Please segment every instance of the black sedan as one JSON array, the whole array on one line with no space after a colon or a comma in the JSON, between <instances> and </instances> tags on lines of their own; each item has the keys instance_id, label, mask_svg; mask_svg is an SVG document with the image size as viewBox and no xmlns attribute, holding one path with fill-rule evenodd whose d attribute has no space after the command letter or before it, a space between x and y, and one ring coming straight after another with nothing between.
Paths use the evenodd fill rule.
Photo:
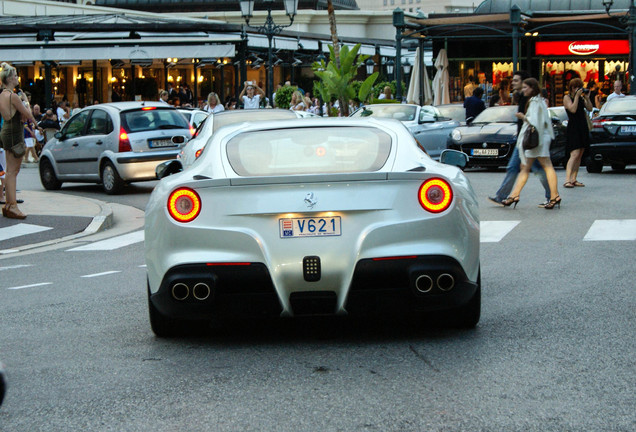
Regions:
<instances>
[{"instance_id":1,"label":"black sedan","mask_svg":"<svg viewBox=\"0 0 636 432\"><path fill-rule=\"evenodd\" d=\"M636 96L627 96L622 98L616 98L609 101L602 107L597 117L592 120L591 144L586 165L588 173L600 173L605 165L609 165L615 170L624 170L627 165L636 164Z\"/></svg>"},{"instance_id":2,"label":"black sedan","mask_svg":"<svg viewBox=\"0 0 636 432\"><path fill-rule=\"evenodd\" d=\"M519 109L515 104L507 106L497 106L488 108L478 115L471 124L455 128L448 139L447 148L462 151L469 156L468 166L475 167L497 168L507 165L517 140L517 119L515 115ZM551 158L554 165L561 165L566 163L565 148L565 132L567 123L560 114L565 114L563 107L550 108L555 135L555 139L551 146Z\"/></svg>"}]
</instances>

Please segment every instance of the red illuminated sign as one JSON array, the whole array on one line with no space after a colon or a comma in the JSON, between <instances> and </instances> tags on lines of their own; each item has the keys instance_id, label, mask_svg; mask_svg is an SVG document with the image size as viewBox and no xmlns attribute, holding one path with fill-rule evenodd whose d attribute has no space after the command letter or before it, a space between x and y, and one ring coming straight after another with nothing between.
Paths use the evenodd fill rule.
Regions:
<instances>
[{"instance_id":1,"label":"red illuminated sign","mask_svg":"<svg viewBox=\"0 0 636 432\"><path fill-rule=\"evenodd\" d=\"M626 40L583 40L579 41L558 41L542 42L540 41L535 43L535 51L536 55L545 56L570 56L575 55L579 56L600 55L618 55L629 54L629 42Z\"/></svg>"}]
</instances>

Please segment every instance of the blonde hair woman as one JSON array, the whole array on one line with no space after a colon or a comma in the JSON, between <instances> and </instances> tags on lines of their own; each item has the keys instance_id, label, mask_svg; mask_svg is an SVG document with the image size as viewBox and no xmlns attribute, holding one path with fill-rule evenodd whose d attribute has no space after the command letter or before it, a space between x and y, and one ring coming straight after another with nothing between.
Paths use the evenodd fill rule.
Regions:
<instances>
[{"instance_id":1,"label":"blonde hair woman","mask_svg":"<svg viewBox=\"0 0 636 432\"><path fill-rule=\"evenodd\" d=\"M210 113L214 113L224 111L225 109L223 105L222 105L218 96L215 92L210 92L207 99L207 104L204 108L204 110Z\"/></svg>"},{"instance_id":2,"label":"blonde hair woman","mask_svg":"<svg viewBox=\"0 0 636 432\"><path fill-rule=\"evenodd\" d=\"M13 91L18 84L18 79L16 69L5 62L1 64L0 81L3 87L0 96L0 113L4 121L0 134L0 140L5 151L7 164L5 178L6 203L2 211L4 217L18 219L23 219L27 217L17 206L16 189L17 177L26 148L24 140L23 117L34 124L37 124L30 110L26 108L19 96Z\"/></svg>"},{"instance_id":3,"label":"blonde hair woman","mask_svg":"<svg viewBox=\"0 0 636 432\"><path fill-rule=\"evenodd\" d=\"M306 108L305 104L304 99L300 91L299 92L298 90L293 92L290 104L290 110L299 111L304 111Z\"/></svg>"}]
</instances>

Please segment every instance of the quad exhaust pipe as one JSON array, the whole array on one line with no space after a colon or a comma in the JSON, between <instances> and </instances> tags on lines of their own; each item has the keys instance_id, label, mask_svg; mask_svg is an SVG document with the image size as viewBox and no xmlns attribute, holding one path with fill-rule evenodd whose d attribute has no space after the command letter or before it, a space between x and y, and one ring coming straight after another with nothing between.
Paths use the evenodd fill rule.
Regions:
<instances>
[{"instance_id":1,"label":"quad exhaust pipe","mask_svg":"<svg viewBox=\"0 0 636 432\"><path fill-rule=\"evenodd\" d=\"M415 287L418 292L423 294L430 293L435 286L440 290L445 292L449 291L454 288L455 284L455 279L451 274L447 273L442 273L437 277L435 281L432 277L426 274L423 274L417 277L415 283Z\"/></svg>"},{"instance_id":2,"label":"quad exhaust pipe","mask_svg":"<svg viewBox=\"0 0 636 432\"><path fill-rule=\"evenodd\" d=\"M178 282L173 285L171 289L171 293L173 298L178 301L183 301L187 299L191 294L193 298L199 301L203 301L207 299L212 295L212 291L209 285L203 282L196 283L191 291L189 286L182 282Z\"/></svg>"}]
</instances>

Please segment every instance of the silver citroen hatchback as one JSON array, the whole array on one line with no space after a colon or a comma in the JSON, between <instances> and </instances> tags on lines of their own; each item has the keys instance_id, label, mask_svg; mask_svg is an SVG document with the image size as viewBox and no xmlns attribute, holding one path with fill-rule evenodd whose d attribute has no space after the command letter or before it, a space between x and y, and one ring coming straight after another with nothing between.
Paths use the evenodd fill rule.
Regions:
<instances>
[{"instance_id":1,"label":"silver citroen hatchback","mask_svg":"<svg viewBox=\"0 0 636 432\"><path fill-rule=\"evenodd\" d=\"M192 129L188 122L178 110L166 104L151 102L119 102L100 104L86 107L68 120L60 131L43 148L39 164L40 180L46 190L55 190L60 188L63 182L92 182L101 183L105 192L109 194L118 194L127 183L152 180L156 179L155 168L159 163L176 158L181 149L192 136Z\"/></svg>"}]
</instances>

